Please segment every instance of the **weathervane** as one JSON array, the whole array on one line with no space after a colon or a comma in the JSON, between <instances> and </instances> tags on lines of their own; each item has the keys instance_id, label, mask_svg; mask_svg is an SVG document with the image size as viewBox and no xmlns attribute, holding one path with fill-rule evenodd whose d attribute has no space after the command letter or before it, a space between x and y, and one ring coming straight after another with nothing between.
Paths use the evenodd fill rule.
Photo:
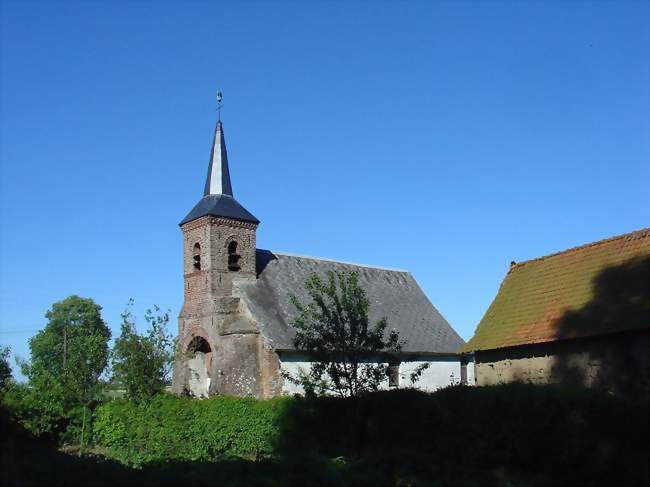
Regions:
<instances>
[{"instance_id":1,"label":"weathervane","mask_svg":"<svg viewBox=\"0 0 650 487\"><path fill-rule=\"evenodd\" d=\"M222 92L220 91L218 91L216 95L217 105L218 116L218 120L220 121L220 117L222 105Z\"/></svg>"}]
</instances>

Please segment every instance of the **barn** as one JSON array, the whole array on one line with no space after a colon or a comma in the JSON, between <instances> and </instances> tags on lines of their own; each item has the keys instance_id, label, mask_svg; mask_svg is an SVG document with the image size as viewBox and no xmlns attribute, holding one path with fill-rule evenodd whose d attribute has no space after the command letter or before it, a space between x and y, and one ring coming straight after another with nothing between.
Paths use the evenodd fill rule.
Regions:
<instances>
[{"instance_id":1,"label":"barn","mask_svg":"<svg viewBox=\"0 0 650 487\"><path fill-rule=\"evenodd\" d=\"M648 341L650 322L650 229L647 228L519 263L513 262L493 301L480 322L473 336L461 349L462 353L473 354L475 361L475 379L477 386L516 381L581 385L633 397L648 397Z\"/></svg>"}]
</instances>

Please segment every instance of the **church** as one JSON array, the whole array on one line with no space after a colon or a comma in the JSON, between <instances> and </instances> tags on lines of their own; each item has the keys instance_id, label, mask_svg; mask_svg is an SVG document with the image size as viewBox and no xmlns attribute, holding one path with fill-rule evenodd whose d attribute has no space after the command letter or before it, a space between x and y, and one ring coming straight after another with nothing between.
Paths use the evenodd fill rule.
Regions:
<instances>
[{"instance_id":1,"label":"church","mask_svg":"<svg viewBox=\"0 0 650 487\"><path fill-rule=\"evenodd\" d=\"M235 199L230 177L223 125L220 119L216 124L203 196L180 223L183 240L184 302L179 316L178 345L174 364L172 389L175 393L203 397L219 394L265 398L301 392L297 386L283 379L282 370L294 374L301 368L306 371L310 365L309 356L297 349L292 342L295 332L291 325L297 311L290 302L290 294L296 295L301 302L306 302L305 281L312 272L324 276L331 271L355 271L370 303L370 319L373 323L385 316L390 329L396 329L404 344L401 353L392 361L385 383L386 388L410 386L410 374L424 363L429 364L415 386L430 391L453 384L474 383L473 368L462 362L458 350L465 343L429 300L410 273L406 271L258 249L256 243L256 232L260 221Z\"/></svg>"}]
</instances>

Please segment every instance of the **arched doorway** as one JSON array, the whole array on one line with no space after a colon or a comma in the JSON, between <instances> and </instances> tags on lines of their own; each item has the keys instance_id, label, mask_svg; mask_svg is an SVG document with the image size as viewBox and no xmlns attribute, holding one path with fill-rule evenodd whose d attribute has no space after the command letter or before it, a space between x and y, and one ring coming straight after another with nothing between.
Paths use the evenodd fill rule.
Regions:
<instances>
[{"instance_id":1,"label":"arched doorway","mask_svg":"<svg viewBox=\"0 0 650 487\"><path fill-rule=\"evenodd\" d=\"M208 397L211 379L209 373L211 365L212 351L208 342L203 338L199 336L194 336L189 344L187 350L189 356L188 361L188 387L190 395L197 397Z\"/></svg>"}]
</instances>

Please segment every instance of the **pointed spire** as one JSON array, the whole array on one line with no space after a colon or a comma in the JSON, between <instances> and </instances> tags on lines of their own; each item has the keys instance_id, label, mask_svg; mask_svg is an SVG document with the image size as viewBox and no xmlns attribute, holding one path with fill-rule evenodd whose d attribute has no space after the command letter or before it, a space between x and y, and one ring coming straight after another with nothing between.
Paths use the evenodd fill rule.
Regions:
<instances>
[{"instance_id":1,"label":"pointed spire","mask_svg":"<svg viewBox=\"0 0 650 487\"><path fill-rule=\"evenodd\" d=\"M232 197L233 195L229 171L226 147L222 124L220 119L216 125L210 158L207 178L204 192L204 196L211 195L222 194L227 195Z\"/></svg>"},{"instance_id":2,"label":"pointed spire","mask_svg":"<svg viewBox=\"0 0 650 487\"><path fill-rule=\"evenodd\" d=\"M203 197L201 199L180 223L181 226L206 215L218 216L251 223L258 224L259 220L244 208L233 196L229 172L227 154L222 124L219 119L216 126L210 158L208 173Z\"/></svg>"}]
</instances>

